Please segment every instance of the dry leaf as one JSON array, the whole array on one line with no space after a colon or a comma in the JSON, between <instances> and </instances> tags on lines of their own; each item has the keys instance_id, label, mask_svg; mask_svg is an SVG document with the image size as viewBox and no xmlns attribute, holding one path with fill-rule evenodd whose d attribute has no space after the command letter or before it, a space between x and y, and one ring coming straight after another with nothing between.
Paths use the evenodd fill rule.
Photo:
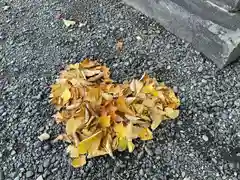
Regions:
<instances>
[{"instance_id":1,"label":"dry leaf","mask_svg":"<svg viewBox=\"0 0 240 180\"><path fill-rule=\"evenodd\" d=\"M76 22L75 21L63 19L63 21L66 27L69 27L76 24Z\"/></svg>"},{"instance_id":2,"label":"dry leaf","mask_svg":"<svg viewBox=\"0 0 240 180\"><path fill-rule=\"evenodd\" d=\"M66 104L69 100L71 97L71 93L67 87L63 92L63 95L62 93L61 97L63 100L63 104Z\"/></svg>"},{"instance_id":3,"label":"dry leaf","mask_svg":"<svg viewBox=\"0 0 240 180\"><path fill-rule=\"evenodd\" d=\"M65 125L66 133L58 136L54 141L63 140L70 143L67 149L67 151L72 159L72 167L80 167L86 164L86 157L91 158L108 154L112 157L115 150L122 151L127 150L131 152L135 149L134 139L146 140L150 140L154 138L151 130L155 130L160 125L162 120L169 119L176 119L179 115L179 110L177 109L180 105L180 100L175 94L173 90L168 87L163 83L158 83L155 78L150 78L146 73L138 80L126 81L122 84L113 83L113 80L110 79L110 71L106 66L102 66L95 61L86 59L79 63L69 65L60 75L55 84L51 86L50 100L55 106L58 111L54 116L57 122ZM118 50L121 51L123 47L123 42L122 40L117 43Z\"/></svg>"},{"instance_id":4,"label":"dry leaf","mask_svg":"<svg viewBox=\"0 0 240 180\"><path fill-rule=\"evenodd\" d=\"M69 153L71 158L75 158L79 157L79 155L78 148L73 145L69 145L67 148L67 153Z\"/></svg>"},{"instance_id":5,"label":"dry leaf","mask_svg":"<svg viewBox=\"0 0 240 180\"><path fill-rule=\"evenodd\" d=\"M99 148L100 143L102 136L102 132L100 131L96 133L90 137L82 141L78 144L78 150L80 154L91 153L92 153Z\"/></svg>"},{"instance_id":6,"label":"dry leaf","mask_svg":"<svg viewBox=\"0 0 240 180\"><path fill-rule=\"evenodd\" d=\"M123 50L123 46L124 44L123 39L119 39L118 41L117 39L116 47L117 51L122 51Z\"/></svg>"},{"instance_id":7,"label":"dry leaf","mask_svg":"<svg viewBox=\"0 0 240 180\"><path fill-rule=\"evenodd\" d=\"M106 127L110 127L111 123L111 121L110 116L101 116L99 119L99 125L100 123L101 127L106 128Z\"/></svg>"},{"instance_id":8,"label":"dry leaf","mask_svg":"<svg viewBox=\"0 0 240 180\"><path fill-rule=\"evenodd\" d=\"M172 119L174 119L178 117L179 115L179 110L175 110L171 108L167 108L169 107L165 108L164 112L165 111L166 112L166 116Z\"/></svg>"},{"instance_id":9,"label":"dry leaf","mask_svg":"<svg viewBox=\"0 0 240 180\"><path fill-rule=\"evenodd\" d=\"M84 166L86 163L86 157L83 155L81 155L81 156L72 160L72 163L71 163L74 168L76 168Z\"/></svg>"},{"instance_id":10,"label":"dry leaf","mask_svg":"<svg viewBox=\"0 0 240 180\"><path fill-rule=\"evenodd\" d=\"M66 124L66 133L69 135L73 135L71 134L75 133L78 128L82 128L84 125L84 119L83 117L81 118L75 119L73 118L69 119Z\"/></svg>"},{"instance_id":11,"label":"dry leaf","mask_svg":"<svg viewBox=\"0 0 240 180\"><path fill-rule=\"evenodd\" d=\"M117 102L117 107L120 112L126 113L130 115L134 115L135 113L130 109L129 108L125 102L125 100L123 96L119 96L121 97L118 97L117 101L116 104Z\"/></svg>"},{"instance_id":12,"label":"dry leaf","mask_svg":"<svg viewBox=\"0 0 240 180\"><path fill-rule=\"evenodd\" d=\"M133 152L133 151L135 147L135 145L131 142L133 141L128 141L128 148L129 152Z\"/></svg>"},{"instance_id":13,"label":"dry leaf","mask_svg":"<svg viewBox=\"0 0 240 180\"><path fill-rule=\"evenodd\" d=\"M139 131L139 136L141 140L149 140L153 139L153 136L151 131L147 128L142 128L140 132Z\"/></svg>"}]
</instances>

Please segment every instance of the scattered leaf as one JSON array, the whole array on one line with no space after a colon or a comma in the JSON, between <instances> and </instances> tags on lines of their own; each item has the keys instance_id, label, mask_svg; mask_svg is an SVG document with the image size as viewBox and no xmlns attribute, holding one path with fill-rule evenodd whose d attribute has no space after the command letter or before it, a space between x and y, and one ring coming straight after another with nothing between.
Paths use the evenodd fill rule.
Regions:
<instances>
[{"instance_id":1,"label":"scattered leaf","mask_svg":"<svg viewBox=\"0 0 240 180\"><path fill-rule=\"evenodd\" d=\"M123 39L119 39L118 41L117 39L116 47L117 51L122 51L123 50L123 46L124 44Z\"/></svg>"},{"instance_id":2,"label":"scattered leaf","mask_svg":"<svg viewBox=\"0 0 240 180\"><path fill-rule=\"evenodd\" d=\"M66 27L69 27L76 24L76 22L75 21L63 19L63 23L64 23Z\"/></svg>"}]
</instances>

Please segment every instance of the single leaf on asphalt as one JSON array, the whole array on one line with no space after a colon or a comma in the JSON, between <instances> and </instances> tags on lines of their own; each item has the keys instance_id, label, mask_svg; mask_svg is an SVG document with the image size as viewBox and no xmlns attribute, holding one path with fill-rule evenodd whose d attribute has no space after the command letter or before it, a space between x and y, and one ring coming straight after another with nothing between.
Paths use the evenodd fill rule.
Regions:
<instances>
[{"instance_id":1,"label":"single leaf on asphalt","mask_svg":"<svg viewBox=\"0 0 240 180\"><path fill-rule=\"evenodd\" d=\"M80 157L76 158L73 159L71 164L73 164L71 165L75 168L78 168L84 166L86 163L86 159L85 155L80 155Z\"/></svg>"},{"instance_id":2,"label":"single leaf on asphalt","mask_svg":"<svg viewBox=\"0 0 240 180\"><path fill-rule=\"evenodd\" d=\"M76 24L76 22L75 21L63 19L63 22L66 27L69 27Z\"/></svg>"},{"instance_id":3,"label":"single leaf on asphalt","mask_svg":"<svg viewBox=\"0 0 240 180\"><path fill-rule=\"evenodd\" d=\"M123 47L124 43L122 38L120 39L118 39L116 45L117 52L118 51L122 51L123 49Z\"/></svg>"}]
</instances>

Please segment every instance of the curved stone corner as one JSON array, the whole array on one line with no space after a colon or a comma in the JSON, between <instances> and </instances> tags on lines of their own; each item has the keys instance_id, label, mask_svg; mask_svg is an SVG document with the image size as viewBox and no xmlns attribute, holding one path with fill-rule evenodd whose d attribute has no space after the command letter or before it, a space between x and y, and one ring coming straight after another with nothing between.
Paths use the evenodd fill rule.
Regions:
<instances>
[{"instance_id":1,"label":"curved stone corner","mask_svg":"<svg viewBox=\"0 0 240 180\"><path fill-rule=\"evenodd\" d=\"M207 1L203 0L185 0L181 1L177 0L123 0L128 4L132 6L148 16L155 19L164 27L171 32L191 43L198 50L204 54L213 61L214 61L219 68L221 68L230 63L238 59L240 55L240 14L236 13L231 13L222 6L215 4L215 1L227 2L222 0L211 0ZM229 2L234 0L228 0Z\"/></svg>"}]
</instances>

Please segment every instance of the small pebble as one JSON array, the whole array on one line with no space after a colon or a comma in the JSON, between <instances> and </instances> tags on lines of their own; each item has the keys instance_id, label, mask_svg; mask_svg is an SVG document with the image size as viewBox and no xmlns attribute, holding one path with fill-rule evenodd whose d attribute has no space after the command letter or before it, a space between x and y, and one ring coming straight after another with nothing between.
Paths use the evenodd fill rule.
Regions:
<instances>
[{"instance_id":1,"label":"small pebble","mask_svg":"<svg viewBox=\"0 0 240 180\"><path fill-rule=\"evenodd\" d=\"M50 161L51 160L47 159L43 162L43 167L45 168L49 167L50 163Z\"/></svg>"},{"instance_id":2,"label":"small pebble","mask_svg":"<svg viewBox=\"0 0 240 180\"><path fill-rule=\"evenodd\" d=\"M31 171L27 171L26 173L26 177L29 178L33 176L35 174Z\"/></svg>"},{"instance_id":3,"label":"small pebble","mask_svg":"<svg viewBox=\"0 0 240 180\"><path fill-rule=\"evenodd\" d=\"M204 67L200 66L197 71L200 72L204 71L203 70L203 68Z\"/></svg>"},{"instance_id":4,"label":"small pebble","mask_svg":"<svg viewBox=\"0 0 240 180\"><path fill-rule=\"evenodd\" d=\"M208 137L205 135L202 136L203 140L207 142L208 141Z\"/></svg>"},{"instance_id":5,"label":"small pebble","mask_svg":"<svg viewBox=\"0 0 240 180\"><path fill-rule=\"evenodd\" d=\"M50 137L50 135L49 134L45 132L46 133L44 133L39 136L38 137L39 140L42 141L48 140Z\"/></svg>"},{"instance_id":6,"label":"small pebble","mask_svg":"<svg viewBox=\"0 0 240 180\"><path fill-rule=\"evenodd\" d=\"M4 6L3 9L5 11L9 10L10 8L10 6Z\"/></svg>"},{"instance_id":7,"label":"small pebble","mask_svg":"<svg viewBox=\"0 0 240 180\"><path fill-rule=\"evenodd\" d=\"M43 178L41 174L36 180L43 180Z\"/></svg>"},{"instance_id":8,"label":"small pebble","mask_svg":"<svg viewBox=\"0 0 240 180\"><path fill-rule=\"evenodd\" d=\"M144 173L143 169L140 169L139 174L141 176L145 175L144 174Z\"/></svg>"}]
</instances>

